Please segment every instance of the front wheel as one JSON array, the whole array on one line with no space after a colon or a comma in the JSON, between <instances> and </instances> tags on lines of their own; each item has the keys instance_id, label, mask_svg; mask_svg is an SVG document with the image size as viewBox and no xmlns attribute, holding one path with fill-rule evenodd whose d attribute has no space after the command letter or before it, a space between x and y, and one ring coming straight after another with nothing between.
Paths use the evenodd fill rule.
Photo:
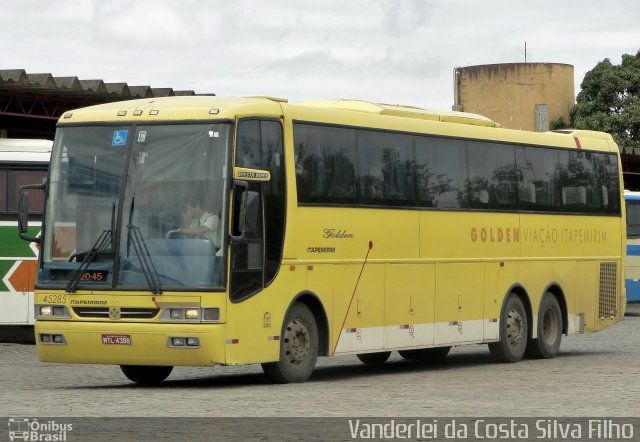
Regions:
<instances>
[{"instance_id":1,"label":"front wheel","mask_svg":"<svg viewBox=\"0 0 640 442\"><path fill-rule=\"evenodd\" d=\"M556 356L560 346L562 335L562 316L560 306L554 294L547 292L543 298L540 304L537 323L538 327L538 338L528 341L526 352L528 356L535 358L544 358L549 359Z\"/></svg>"},{"instance_id":2,"label":"front wheel","mask_svg":"<svg viewBox=\"0 0 640 442\"><path fill-rule=\"evenodd\" d=\"M120 367L125 376L130 380L139 384L146 385L157 385L161 383L169 376L173 369L173 366L146 366L122 365Z\"/></svg>"},{"instance_id":3,"label":"front wheel","mask_svg":"<svg viewBox=\"0 0 640 442\"><path fill-rule=\"evenodd\" d=\"M507 362L511 363L520 361L524 354L527 343L528 333L528 325L526 311L522 301L515 293L508 296L503 309L500 320L500 342L488 343L489 349L494 359L500 362Z\"/></svg>"},{"instance_id":4,"label":"front wheel","mask_svg":"<svg viewBox=\"0 0 640 442\"><path fill-rule=\"evenodd\" d=\"M314 370L318 355L319 339L317 323L313 314L305 304L295 303L289 310L285 318L280 340L280 356L278 362L263 363L262 367L266 375L271 381L279 383L290 383L303 382L308 379Z\"/></svg>"}]
</instances>

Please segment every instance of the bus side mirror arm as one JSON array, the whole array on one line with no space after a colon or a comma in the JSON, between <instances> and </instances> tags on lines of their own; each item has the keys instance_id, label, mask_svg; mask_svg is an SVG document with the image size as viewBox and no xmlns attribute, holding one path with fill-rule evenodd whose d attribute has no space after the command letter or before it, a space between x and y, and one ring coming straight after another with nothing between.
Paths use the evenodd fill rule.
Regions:
<instances>
[{"instance_id":1,"label":"bus side mirror arm","mask_svg":"<svg viewBox=\"0 0 640 442\"><path fill-rule=\"evenodd\" d=\"M28 209L28 189L34 189L45 190L45 184L34 184L30 185L21 186L21 193L19 202L18 219L18 233L20 238L26 241L41 244L41 238L37 237L33 237L25 235L28 229L29 212Z\"/></svg>"}]
</instances>

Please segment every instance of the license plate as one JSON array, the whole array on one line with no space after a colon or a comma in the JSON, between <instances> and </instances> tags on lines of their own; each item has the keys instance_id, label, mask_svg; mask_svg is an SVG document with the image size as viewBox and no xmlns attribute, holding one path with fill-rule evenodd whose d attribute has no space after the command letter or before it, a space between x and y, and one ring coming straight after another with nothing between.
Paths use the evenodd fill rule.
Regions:
<instances>
[{"instance_id":1,"label":"license plate","mask_svg":"<svg viewBox=\"0 0 640 442\"><path fill-rule=\"evenodd\" d=\"M131 345L131 336L127 335L102 334L102 343L106 345Z\"/></svg>"}]
</instances>

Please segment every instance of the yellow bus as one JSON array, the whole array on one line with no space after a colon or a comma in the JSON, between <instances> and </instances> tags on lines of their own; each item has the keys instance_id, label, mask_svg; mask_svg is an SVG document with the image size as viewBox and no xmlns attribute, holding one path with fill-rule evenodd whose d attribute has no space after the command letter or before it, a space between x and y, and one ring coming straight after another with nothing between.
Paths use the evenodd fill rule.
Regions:
<instances>
[{"instance_id":1,"label":"yellow bus","mask_svg":"<svg viewBox=\"0 0 640 442\"><path fill-rule=\"evenodd\" d=\"M489 119L476 115L349 100L332 100L291 103L279 98L172 97L98 105L65 113L58 122L46 192L46 207L41 238L26 238L41 241L36 291L36 336L39 359L46 362L120 365L127 378L139 383L161 383L175 366L211 366L261 363L266 374L276 382L302 382L311 375L318 357L353 353L365 364L384 363L394 350L406 359L444 359L452 346L486 343L497 361L516 362L524 356L551 358L557 354L562 336L593 332L614 324L624 314L624 206L619 151L610 135L594 132L534 133L503 129ZM26 196L19 216L22 227L28 220Z\"/></svg>"}]
</instances>

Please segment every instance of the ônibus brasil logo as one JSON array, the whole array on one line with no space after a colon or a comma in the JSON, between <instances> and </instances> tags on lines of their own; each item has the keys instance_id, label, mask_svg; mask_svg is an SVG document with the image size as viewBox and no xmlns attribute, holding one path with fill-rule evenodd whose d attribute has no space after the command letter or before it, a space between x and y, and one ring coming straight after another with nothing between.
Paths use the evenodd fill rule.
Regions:
<instances>
[{"instance_id":1,"label":"\u00f4nibus brasil logo","mask_svg":"<svg viewBox=\"0 0 640 442\"><path fill-rule=\"evenodd\" d=\"M8 424L9 430L9 437L10 441L49 441L54 442L67 441L67 433L73 431L73 424L69 423L59 423L53 420L49 420L45 422L40 422L34 418L9 418Z\"/></svg>"}]
</instances>

